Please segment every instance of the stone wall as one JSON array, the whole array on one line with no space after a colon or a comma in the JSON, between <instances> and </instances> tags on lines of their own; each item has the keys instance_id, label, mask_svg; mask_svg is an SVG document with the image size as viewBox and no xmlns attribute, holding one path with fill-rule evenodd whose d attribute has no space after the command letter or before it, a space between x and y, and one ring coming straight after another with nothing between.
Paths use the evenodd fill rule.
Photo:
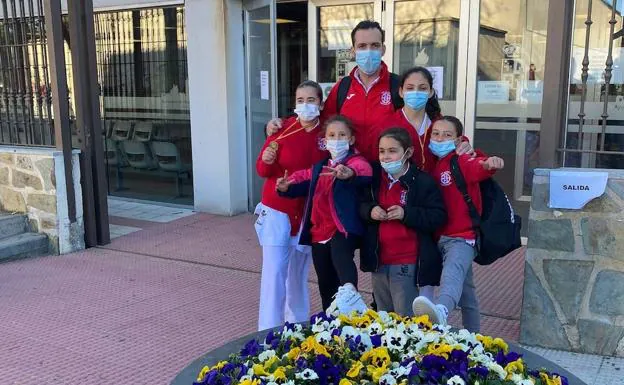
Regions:
<instances>
[{"instance_id":1,"label":"stone wall","mask_svg":"<svg viewBox=\"0 0 624 385\"><path fill-rule=\"evenodd\" d=\"M528 246L526 256L520 342L525 344L578 352L624 357L624 171L614 170L599 170L609 172L609 180L604 194L590 202L581 210L558 210L549 208L549 170L536 170L533 182L532 201L528 224ZM575 171L597 171L586 169L575 169Z\"/></svg>"},{"instance_id":2,"label":"stone wall","mask_svg":"<svg viewBox=\"0 0 624 385\"><path fill-rule=\"evenodd\" d=\"M79 152L74 150L72 162L73 170L73 182L76 193L77 222L70 223L68 213L65 178L62 153L52 148L35 148L0 146L0 209L10 213L27 213L32 231L43 233L48 236L50 243L50 253L56 254L70 252L84 248L84 234L82 216L82 199L80 181Z\"/></svg>"}]
</instances>

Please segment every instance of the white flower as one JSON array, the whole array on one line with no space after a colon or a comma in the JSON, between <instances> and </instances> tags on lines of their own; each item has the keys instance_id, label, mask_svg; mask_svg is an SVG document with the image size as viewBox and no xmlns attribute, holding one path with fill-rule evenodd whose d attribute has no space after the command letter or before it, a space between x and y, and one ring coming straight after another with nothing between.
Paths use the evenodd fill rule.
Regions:
<instances>
[{"instance_id":1,"label":"white flower","mask_svg":"<svg viewBox=\"0 0 624 385\"><path fill-rule=\"evenodd\" d=\"M531 379L526 379L521 375L517 373L515 373L511 375L510 380L514 382L515 385L534 385L534 381Z\"/></svg>"},{"instance_id":2,"label":"white flower","mask_svg":"<svg viewBox=\"0 0 624 385\"><path fill-rule=\"evenodd\" d=\"M447 381L447 385L465 385L465 383L463 379L460 376L456 375L455 375Z\"/></svg>"},{"instance_id":3,"label":"white flower","mask_svg":"<svg viewBox=\"0 0 624 385\"><path fill-rule=\"evenodd\" d=\"M372 349L372 342L370 336L365 332L358 335L360 337L360 341L357 345L356 349L362 354ZM357 335L356 338L357 340Z\"/></svg>"},{"instance_id":4,"label":"white flower","mask_svg":"<svg viewBox=\"0 0 624 385\"><path fill-rule=\"evenodd\" d=\"M346 326L342 328L341 334L340 337L346 341L352 339L353 339L359 334L357 330L354 327L350 326Z\"/></svg>"},{"instance_id":5,"label":"white flower","mask_svg":"<svg viewBox=\"0 0 624 385\"><path fill-rule=\"evenodd\" d=\"M284 330L281 339L283 341L285 341L291 338L295 338L297 340L301 341L305 340L305 337L301 331L297 331L291 330L284 328Z\"/></svg>"},{"instance_id":6,"label":"white flower","mask_svg":"<svg viewBox=\"0 0 624 385\"><path fill-rule=\"evenodd\" d=\"M273 350L266 350L259 354L258 359L261 361L259 362L264 362L269 359L275 356L276 354L277 353Z\"/></svg>"},{"instance_id":7,"label":"white flower","mask_svg":"<svg viewBox=\"0 0 624 385\"><path fill-rule=\"evenodd\" d=\"M382 325L388 325L393 323L393 320L391 316L385 311L380 311L377 313L381 321Z\"/></svg>"},{"instance_id":8,"label":"white flower","mask_svg":"<svg viewBox=\"0 0 624 385\"><path fill-rule=\"evenodd\" d=\"M390 373L393 377L398 378L405 376L411 371L411 365L409 369L408 367L398 366L399 364L395 362L394 364L398 365L397 366L397 367L390 370L389 375Z\"/></svg>"},{"instance_id":9,"label":"white flower","mask_svg":"<svg viewBox=\"0 0 624 385\"><path fill-rule=\"evenodd\" d=\"M268 382L267 381L266 385L278 385L276 382L272 381Z\"/></svg>"},{"instance_id":10,"label":"white flower","mask_svg":"<svg viewBox=\"0 0 624 385\"><path fill-rule=\"evenodd\" d=\"M407 336L403 333L395 329L388 329L382 337L382 343L386 346L391 350L402 351L404 347L407 342Z\"/></svg>"},{"instance_id":11,"label":"white flower","mask_svg":"<svg viewBox=\"0 0 624 385\"><path fill-rule=\"evenodd\" d=\"M492 372L496 373L499 377L502 380L506 378L507 374L503 367L498 364L494 362L487 362L486 364L485 362L487 369L488 369Z\"/></svg>"},{"instance_id":12,"label":"white flower","mask_svg":"<svg viewBox=\"0 0 624 385\"><path fill-rule=\"evenodd\" d=\"M285 381L284 385L295 385L297 384L293 381L295 380L290 380L286 382Z\"/></svg>"},{"instance_id":13,"label":"white flower","mask_svg":"<svg viewBox=\"0 0 624 385\"><path fill-rule=\"evenodd\" d=\"M325 331L329 328L329 322L321 319L317 319L317 321L312 327L312 332L317 333L319 333Z\"/></svg>"},{"instance_id":14,"label":"white flower","mask_svg":"<svg viewBox=\"0 0 624 385\"><path fill-rule=\"evenodd\" d=\"M332 331L340 327L341 326L341 322L340 319L337 318L330 322L329 327L329 331Z\"/></svg>"},{"instance_id":15,"label":"white flower","mask_svg":"<svg viewBox=\"0 0 624 385\"><path fill-rule=\"evenodd\" d=\"M381 334L383 329L382 325L376 322L374 322L370 324L367 329L368 334L372 335L376 335Z\"/></svg>"},{"instance_id":16,"label":"white flower","mask_svg":"<svg viewBox=\"0 0 624 385\"><path fill-rule=\"evenodd\" d=\"M395 385L397 382L396 378L389 374L384 374L386 375L381 376L379 380L379 384L382 385Z\"/></svg>"},{"instance_id":17,"label":"white flower","mask_svg":"<svg viewBox=\"0 0 624 385\"><path fill-rule=\"evenodd\" d=\"M318 342L322 344L326 344L330 342L332 339L332 338L331 334L327 331L323 331L323 332L317 334L315 337L317 341Z\"/></svg>"},{"instance_id":18,"label":"white flower","mask_svg":"<svg viewBox=\"0 0 624 385\"><path fill-rule=\"evenodd\" d=\"M319 378L317 374L314 370L310 369L306 369L302 372L294 374L297 379L306 380L314 380Z\"/></svg>"}]
</instances>

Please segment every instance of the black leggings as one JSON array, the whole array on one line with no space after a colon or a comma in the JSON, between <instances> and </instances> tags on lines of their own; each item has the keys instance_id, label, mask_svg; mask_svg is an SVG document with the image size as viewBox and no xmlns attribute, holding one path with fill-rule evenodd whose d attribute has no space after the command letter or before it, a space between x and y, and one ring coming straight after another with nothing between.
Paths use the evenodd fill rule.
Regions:
<instances>
[{"instance_id":1,"label":"black leggings","mask_svg":"<svg viewBox=\"0 0 624 385\"><path fill-rule=\"evenodd\" d=\"M352 283L357 289L358 277L357 267L354 262L354 253L358 246L359 238L351 235L347 238L341 232L336 232L333 238L328 242L324 244L316 243L312 245L312 253L314 266L318 279L318 283L323 309L328 309L339 286L348 283Z\"/></svg>"}]
</instances>

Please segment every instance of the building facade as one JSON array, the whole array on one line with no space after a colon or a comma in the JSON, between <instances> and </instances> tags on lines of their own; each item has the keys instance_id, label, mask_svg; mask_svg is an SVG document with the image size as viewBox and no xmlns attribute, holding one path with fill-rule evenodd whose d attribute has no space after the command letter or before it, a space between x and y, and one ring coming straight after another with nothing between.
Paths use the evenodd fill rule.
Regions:
<instances>
[{"instance_id":1,"label":"building facade","mask_svg":"<svg viewBox=\"0 0 624 385\"><path fill-rule=\"evenodd\" d=\"M271 117L288 115L294 106L294 89L303 79L317 80L326 91L356 65L349 52L351 29L362 19L379 20L386 32L384 60L393 72L400 73L416 65L428 67L434 75L434 87L440 99L443 113L458 116L465 123L466 134L476 148L505 158L506 168L496 176L522 216L527 216L531 199L532 173L536 167L575 167L624 168L624 65L621 4L615 1L565 0L201 0L174 1L138 0L93 0L97 70L107 186L110 195L189 205L201 211L229 215L249 211L259 199L262 181L255 175L255 159L264 140L264 125ZM0 145L53 145L54 139L45 125L49 123L49 87L44 72L45 50L37 48L43 37L36 18L20 18L19 6L12 11L10 3L28 3L18 0L3 0L4 41L0 41L0 74ZM15 44L6 28L22 28L24 51L18 56L8 47ZM22 69L31 84L11 78L8 68ZM71 40L64 39L68 76L71 80ZM24 91L33 102L21 102L12 95ZM69 80L70 115L73 113L73 88ZM29 119L16 119L22 108Z\"/></svg>"}]
</instances>

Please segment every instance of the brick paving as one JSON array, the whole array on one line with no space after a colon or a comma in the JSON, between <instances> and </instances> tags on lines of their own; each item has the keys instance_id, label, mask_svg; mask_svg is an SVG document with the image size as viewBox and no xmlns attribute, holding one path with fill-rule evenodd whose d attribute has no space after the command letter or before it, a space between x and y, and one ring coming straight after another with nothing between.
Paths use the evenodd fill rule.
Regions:
<instances>
[{"instance_id":1,"label":"brick paving","mask_svg":"<svg viewBox=\"0 0 624 385\"><path fill-rule=\"evenodd\" d=\"M116 239L108 246L62 256L21 260L0 265L0 326L0 385L147 384L167 384L184 367L199 355L232 339L255 331L261 255L253 230L253 217L249 215L228 218L202 214L196 214L168 223L150 224L140 231ZM483 332L515 341L518 336L523 274L523 249L490 267L476 269L476 277L483 315ZM310 277L313 311L320 310L313 272ZM361 274L361 288L370 295L370 278ZM450 320L457 325L458 316L454 313ZM119 224L138 224L112 219Z\"/></svg>"}]
</instances>

